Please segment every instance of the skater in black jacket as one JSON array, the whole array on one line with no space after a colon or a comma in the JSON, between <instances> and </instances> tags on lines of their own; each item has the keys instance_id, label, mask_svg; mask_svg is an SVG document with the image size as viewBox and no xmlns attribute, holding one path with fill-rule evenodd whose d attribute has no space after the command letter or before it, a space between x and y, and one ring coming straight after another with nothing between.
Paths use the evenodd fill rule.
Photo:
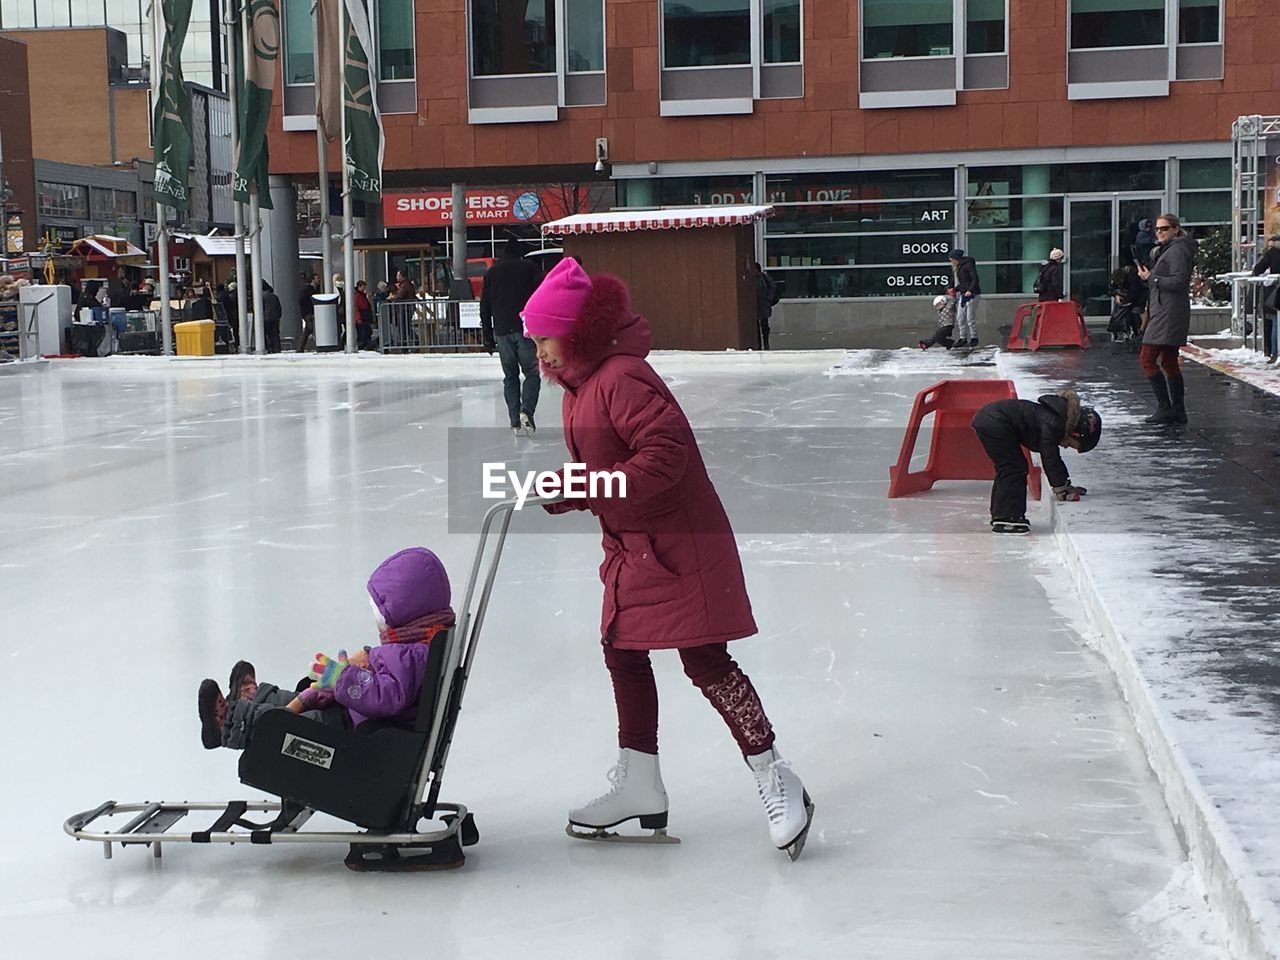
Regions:
<instances>
[{"instance_id":1,"label":"skater in black jacket","mask_svg":"<svg viewBox=\"0 0 1280 960\"><path fill-rule=\"evenodd\" d=\"M1092 450L1098 443L1101 433L1101 418L1093 408L1082 405L1076 391L1064 387L1055 395L1043 395L1036 400L1008 399L993 402L980 409L972 420L972 426L996 469L991 498L991 527L994 533L1025 533L1029 531L1026 509L1028 463L1023 448L1040 453L1043 470L1058 500L1077 501L1086 493L1085 487L1071 485L1067 468L1058 451L1059 447L1074 449L1082 453Z\"/></svg>"}]
</instances>

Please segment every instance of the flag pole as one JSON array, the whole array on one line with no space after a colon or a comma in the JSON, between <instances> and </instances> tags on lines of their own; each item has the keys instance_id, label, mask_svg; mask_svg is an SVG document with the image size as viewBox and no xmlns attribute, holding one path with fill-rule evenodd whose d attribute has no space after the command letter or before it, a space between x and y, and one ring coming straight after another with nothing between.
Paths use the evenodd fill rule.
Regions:
<instances>
[{"instance_id":1,"label":"flag pole","mask_svg":"<svg viewBox=\"0 0 1280 960\"><path fill-rule=\"evenodd\" d=\"M262 281L262 261L261 225L256 170L249 186L249 220L250 254L252 285L254 351L259 354L265 353L265 332ZM241 9L243 62L247 65L252 55L250 30L253 24L248 20L249 10L247 3Z\"/></svg>"},{"instance_id":2,"label":"flag pole","mask_svg":"<svg viewBox=\"0 0 1280 960\"><path fill-rule=\"evenodd\" d=\"M157 199L155 204L157 216L157 245L159 265L159 292L161 303L161 322L162 355L173 355L173 334L171 322L172 311L170 297L168 242L168 207ZM152 0L150 8L151 52L151 86L154 103L159 103L161 95L160 83L162 70L157 68L161 62L161 32L159 26L160 0Z\"/></svg>"},{"instance_id":3,"label":"flag pole","mask_svg":"<svg viewBox=\"0 0 1280 960\"><path fill-rule=\"evenodd\" d=\"M342 104L341 113L343 225L342 237L343 245L344 303L346 339L346 352L354 353L356 349L354 289L353 210L350 181L350 165L346 111L348 95L346 73L346 63L349 26L345 0L339 0L339 36L341 40L342 55L340 59Z\"/></svg>"},{"instance_id":4,"label":"flag pole","mask_svg":"<svg viewBox=\"0 0 1280 960\"><path fill-rule=\"evenodd\" d=\"M242 203L234 199L234 179L235 173L233 169L232 197L233 201L233 225L236 279L236 300L238 319L238 337L240 353L245 354L249 353L248 334L248 289L246 285L246 262L244 240L244 213ZM235 27L239 19L239 8L236 0L225 0L224 23L230 34L227 46L228 56L228 90L230 117L231 151L233 168L238 164L240 131L240 120L238 110L238 68L242 71L241 56L234 43Z\"/></svg>"},{"instance_id":5,"label":"flag pole","mask_svg":"<svg viewBox=\"0 0 1280 960\"><path fill-rule=\"evenodd\" d=\"M329 220L330 216L327 167L327 144L324 131L320 122L320 97L321 85L319 76L321 68L320 57L320 34L319 19L322 12L318 0L313 0L312 6L313 66L313 79L316 103L317 123L316 127L317 147L317 166L321 227L322 281L318 292L332 292L332 253L329 232Z\"/></svg>"}]
</instances>

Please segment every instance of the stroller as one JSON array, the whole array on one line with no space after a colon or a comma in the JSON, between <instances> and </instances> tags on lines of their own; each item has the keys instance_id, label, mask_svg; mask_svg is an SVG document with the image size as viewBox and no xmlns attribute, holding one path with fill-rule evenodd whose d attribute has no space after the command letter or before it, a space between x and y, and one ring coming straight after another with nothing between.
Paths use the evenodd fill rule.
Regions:
<instances>
[{"instance_id":1,"label":"stroller","mask_svg":"<svg viewBox=\"0 0 1280 960\"><path fill-rule=\"evenodd\" d=\"M63 830L75 839L102 842L106 859L111 859L113 844L151 846L153 857L161 858L164 843L348 843L345 866L356 871L403 871L454 868L465 863L463 848L479 842L473 815L463 805L438 801L445 764L516 500L507 500L493 507L485 514L462 608L455 627L438 635L431 644L414 729L383 727L369 734L342 730L282 709L267 712L258 719L253 740L240 758L238 770L242 783L280 797L276 800L252 801L106 803L66 819ZM306 831L303 827L317 811L364 829ZM475 590L485 558L490 529L501 518L478 598ZM192 814L216 817L187 832L169 832ZM419 830L423 820L443 823L441 829ZM525 504L551 503L554 499L527 498ZM113 818L129 818L114 830L108 829ZM262 822L249 819L250 815L275 815Z\"/></svg>"}]
</instances>

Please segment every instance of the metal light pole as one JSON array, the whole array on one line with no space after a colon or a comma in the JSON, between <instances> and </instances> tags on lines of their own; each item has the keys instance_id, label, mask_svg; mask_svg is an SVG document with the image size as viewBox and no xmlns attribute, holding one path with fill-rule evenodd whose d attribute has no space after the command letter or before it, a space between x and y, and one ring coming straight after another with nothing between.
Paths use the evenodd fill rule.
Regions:
<instances>
[{"instance_id":1,"label":"metal light pole","mask_svg":"<svg viewBox=\"0 0 1280 960\"><path fill-rule=\"evenodd\" d=\"M238 315L238 337L240 352L245 355L249 352L248 335L248 290L246 286L246 262L244 241L245 231L243 204L234 199L234 178L239 156L240 124L238 109L238 70L243 70L240 55L234 42L235 28L240 16L240 10L236 0L226 0L224 11L224 24L228 31L228 69L230 82L228 86L229 107L230 113L234 251L236 276L236 303Z\"/></svg>"}]
</instances>

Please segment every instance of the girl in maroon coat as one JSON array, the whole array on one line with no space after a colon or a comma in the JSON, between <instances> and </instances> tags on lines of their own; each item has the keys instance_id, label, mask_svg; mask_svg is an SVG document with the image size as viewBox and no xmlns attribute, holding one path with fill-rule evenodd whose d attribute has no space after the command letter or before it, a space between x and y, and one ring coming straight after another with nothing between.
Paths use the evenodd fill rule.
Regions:
<instances>
[{"instance_id":1,"label":"girl in maroon coat","mask_svg":"<svg viewBox=\"0 0 1280 960\"><path fill-rule=\"evenodd\" d=\"M652 340L646 320L631 311L627 290L619 279L602 275L591 278L573 258L566 258L548 275L522 311L526 334L535 341L543 375L564 386L562 421L570 457L589 471L619 471L625 478L625 497L571 499L547 507L553 513L585 508L598 517L603 533L604 560L599 570L604 587L601 639L618 710L620 759L610 774L612 790L569 814L569 834L589 839L612 838L604 829L634 819L655 833L643 839L664 839L668 806L657 758L658 699L648 651L678 649L686 673L724 719L753 772L768 815L772 842L794 859L800 855L812 816L812 804L800 781L774 748L774 733L755 688L728 653L727 642L757 633L731 526L706 470L690 424L662 379L645 361Z\"/></svg>"}]
</instances>

